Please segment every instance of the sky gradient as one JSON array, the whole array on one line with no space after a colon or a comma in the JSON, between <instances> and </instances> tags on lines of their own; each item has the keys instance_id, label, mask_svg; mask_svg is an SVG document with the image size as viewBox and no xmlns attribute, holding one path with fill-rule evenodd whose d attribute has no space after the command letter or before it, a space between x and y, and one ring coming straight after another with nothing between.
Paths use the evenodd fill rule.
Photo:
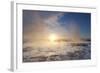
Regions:
<instances>
[{"instance_id":1,"label":"sky gradient","mask_svg":"<svg viewBox=\"0 0 100 73\"><path fill-rule=\"evenodd\" d=\"M23 32L25 37L30 38L34 37L35 39L36 39L38 37L40 36L40 38L42 33L42 37L46 38L49 33L55 33L59 35L60 36L65 37L67 36L68 38L72 36L72 37L77 36L81 38L90 38L91 36L91 14L89 13L84 13L68 12L63 12L47 11L41 11L27 10L23 10ZM36 38L35 38L35 35L36 37Z\"/></svg>"}]
</instances>

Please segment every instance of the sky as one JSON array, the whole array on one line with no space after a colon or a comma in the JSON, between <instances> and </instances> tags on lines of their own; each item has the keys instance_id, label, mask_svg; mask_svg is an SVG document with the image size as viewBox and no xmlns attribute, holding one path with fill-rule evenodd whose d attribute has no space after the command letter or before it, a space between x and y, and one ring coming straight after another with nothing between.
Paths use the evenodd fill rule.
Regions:
<instances>
[{"instance_id":1,"label":"sky","mask_svg":"<svg viewBox=\"0 0 100 73\"><path fill-rule=\"evenodd\" d=\"M23 35L25 36L23 36L25 40L31 40L29 41L41 38L46 39L44 38L48 37L48 35L52 33L56 34L61 37L64 38L71 38L75 37L82 38L90 38L91 36L91 14L89 13L84 13L68 12L63 12L47 11L41 11L27 10L23 10Z\"/></svg>"}]
</instances>

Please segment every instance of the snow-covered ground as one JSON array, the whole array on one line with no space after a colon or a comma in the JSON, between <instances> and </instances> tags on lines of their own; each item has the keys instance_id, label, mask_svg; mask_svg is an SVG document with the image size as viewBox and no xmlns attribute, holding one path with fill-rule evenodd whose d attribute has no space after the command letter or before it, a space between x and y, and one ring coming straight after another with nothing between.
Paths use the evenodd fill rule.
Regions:
<instances>
[{"instance_id":1,"label":"snow-covered ground","mask_svg":"<svg viewBox=\"0 0 100 73\"><path fill-rule=\"evenodd\" d=\"M34 62L49 61L55 61L70 60L80 60L87 59L91 59L91 44L89 43L84 43L86 44L82 43L73 43L75 44L71 43L63 42L52 44L48 44L47 42L45 43L37 43L39 44L35 43L31 43L33 44L30 46L24 46L23 51L23 62Z\"/></svg>"}]
</instances>

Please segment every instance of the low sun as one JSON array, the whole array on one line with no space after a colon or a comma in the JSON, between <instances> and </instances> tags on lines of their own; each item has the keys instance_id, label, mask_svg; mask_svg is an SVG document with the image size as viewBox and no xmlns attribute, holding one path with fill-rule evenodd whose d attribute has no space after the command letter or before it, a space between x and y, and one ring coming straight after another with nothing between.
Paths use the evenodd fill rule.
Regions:
<instances>
[{"instance_id":1,"label":"low sun","mask_svg":"<svg viewBox=\"0 0 100 73\"><path fill-rule=\"evenodd\" d=\"M55 42L56 39L57 41L57 35L55 34L51 34L49 35L49 39L51 42Z\"/></svg>"}]
</instances>

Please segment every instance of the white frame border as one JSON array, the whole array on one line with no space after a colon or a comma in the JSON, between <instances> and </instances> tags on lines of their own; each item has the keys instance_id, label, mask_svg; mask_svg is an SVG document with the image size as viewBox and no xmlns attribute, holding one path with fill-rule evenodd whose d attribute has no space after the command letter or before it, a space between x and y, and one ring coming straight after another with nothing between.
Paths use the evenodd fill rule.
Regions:
<instances>
[{"instance_id":1,"label":"white frame border","mask_svg":"<svg viewBox=\"0 0 100 73\"><path fill-rule=\"evenodd\" d=\"M96 63L97 60L95 59L97 59L96 54L96 49L94 49L93 48L95 48L95 38L94 40L95 36L96 28L94 30L93 26L94 28L96 24L96 8L94 7L83 7L79 6L81 7L73 6L68 6L52 5L47 5L35 4L31 2L26 3L24 2L13 2L11 3L12 8L11 13L12 11L12 16L11 20L13 21L11 21L12 27L12 44L11 55L12 53L11 57L12 55L11 60L11 70L16 71L30 70L35 69L47 69L51 68L49 69L59 68L74 67L88 66L92 66L96 65L97 61ZM57 61L53 62L40 62L42 63L33 62L33 65L32 63L24 64L21 63L22 59L21 58L23 57L19 57L22 53L20 52L23 52L18 50L20 50L20 46L22 46L21 41L20 42L21 38L19 37L22 37L22 33L18 33L21 32L22 32L22 21L21 22L22 18L21 20L22 14L23 13L19 11L23 9L23 4L25 7L25 9L41 10L43 10L45 9L45 7L49 8L48 7L50 8L45 10L54 11L55 11L56 8L58 9L56 11L61 11L65 9L63 8L67 8L68 9L67 11L84 12L89 13L87 12L91 13L91 33L92 31L91 36L92 41L91 45L92 49L93 49L92 52L92 58L91 60L87 60L73 61L63 61L55 62ZM33 9L31 6L31 5L36 8ZM66 64L68 66L63 66ZM26 6L29 5L29 7ZM56 66L53 65L56 64ZM40 9L37 8L39 7ZM19 42L20 44L17 43ZM46 66L43 65L45 64ZM31 69L28 68L33 68ZM44 8L42 8L43 6ZM66 12L66 10L64 11ZM21 25L19 25L20 23ZM20 36L18 36L19 34ZM50 9L51 7L51 10ZM78 11L75 11L76 10ZM49 67L46 67L47 66Z\"/></svg>"}]
</instances>

